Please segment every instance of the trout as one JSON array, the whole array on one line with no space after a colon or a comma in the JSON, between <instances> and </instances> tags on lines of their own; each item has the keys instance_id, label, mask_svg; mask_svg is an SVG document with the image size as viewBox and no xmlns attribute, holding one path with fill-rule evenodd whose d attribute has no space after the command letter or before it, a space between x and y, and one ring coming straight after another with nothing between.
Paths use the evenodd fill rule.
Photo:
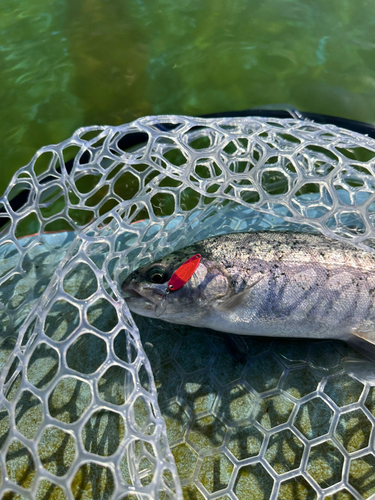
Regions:
<instances>
[{"instance_id":1,"label":"trout","mask_svg":"<svg viewBox=\"0 0 375 500\"><path fill-rule=\"evenodd\" d=\"M315 234L290 232L250 232L224 235L203 240L167 256L130 274L122 285L123 294L130 310L141 315L161 319L168 322L212 329L233 334L349 340L356 337L375 344L375 254L358 249L353 246ZM168 290L168 282L176 269L195 254L201 254L199 265L192 276L182 287L175 291Z\"/></svg>"}]
</instances>

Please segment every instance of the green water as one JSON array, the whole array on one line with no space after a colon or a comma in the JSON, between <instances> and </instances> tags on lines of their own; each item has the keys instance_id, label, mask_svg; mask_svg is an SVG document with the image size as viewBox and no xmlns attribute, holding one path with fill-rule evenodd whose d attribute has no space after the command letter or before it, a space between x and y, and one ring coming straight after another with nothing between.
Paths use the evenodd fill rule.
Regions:
<instances>
[{"instance_id":1,"label":"green water","mask_svg":"<svg viewBox=\"0 0 375 500\"><path fill-rule=\"evenodd\" d=\"M172 113L197 114L242 109L275 103L289 103L302 110L335 115L375 123L375 3L368 0L325 0L307 1L285 0L56 0L8 0L0 5L0 126L1 174L0 193L4 190L14 172L29 161L39 147L66 139L77 127L95 124L120 124L146 114Z\"/></svg>"}]
</instances>

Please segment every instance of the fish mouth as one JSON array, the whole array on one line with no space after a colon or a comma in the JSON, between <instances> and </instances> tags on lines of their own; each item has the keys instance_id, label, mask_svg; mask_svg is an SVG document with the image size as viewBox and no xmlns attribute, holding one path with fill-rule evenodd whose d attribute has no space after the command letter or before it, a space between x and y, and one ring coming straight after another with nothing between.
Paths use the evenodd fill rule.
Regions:
<instances>
[{"instance_id":1,"label":"fish mouth","mask_svg":"<svg viewBox=\"0 0 375 500\"><path fill-rule=\"evenodd\" d=\"M131 285L127 285L129 286L123 287L123 296L125 300L130 299L142 299L147 301L149 300L140 293L133 287Z\"/></svg>"},{"instance_id":2,"label":"fish mouth","mask_svg":"<svg viewBox=\"0 0 375 500\"><path fill-rule=\"evenodd\" d=\"M136 312L149 310L153 309L158 306L163 299L167 294L162 290L155 289L154 287L150 288L143 288L143 286L137 283L130 283L122 286L122 295L131 310L133 310Z\"/></svg>"},{"instance_id":3,"label":"fish mouth","mask_svg":"<svg viewBox=\"0 0 375 500\"><path fill-rule=\"evenodd\" d=\"M123 288L123 297L128 305L129 308L135 312L139 312L140 314L144 313L148 310L153 310L156 305L152 299L153 298L146 295L148 294L142 294L136 284L129 284Z\"/></svg>"}]
</instances>

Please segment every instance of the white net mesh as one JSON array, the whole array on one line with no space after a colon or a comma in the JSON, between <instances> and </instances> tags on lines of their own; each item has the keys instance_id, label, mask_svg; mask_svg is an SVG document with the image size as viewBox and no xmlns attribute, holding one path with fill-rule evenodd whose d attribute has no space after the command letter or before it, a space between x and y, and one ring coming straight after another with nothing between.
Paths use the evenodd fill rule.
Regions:
<instances>
[{"instance_id":1,"label":"white net mesh","mask_svg":"<svg viewBox=\"0 0 375 500\"><path fill-rule=\"evenodd\" d=\"M158 321L136 318L137 326L120 294L122 280L135 268L205 237L229 232L268 229L318 230L327 235L369 249L374 248L375 184L375 140L350 131L293 119L232 118L208 119L166 116L146 117L119 127L92 127L78 130L70 139L58 145L42 148L28 165L17 172L0 202L0 216L8 221L0 239L0 277L1 361L0 462L2 498L137 499L199 498L247 499L250 490L255 498L368 498L375 490L374 416L375 393L364 374L373 368L342 343L244 339L235 353L228 352L225 336L188 327L176 327ZM27 204L17 210L14 195L26 188L29 192Z\"/></svg>"}]
</instances>

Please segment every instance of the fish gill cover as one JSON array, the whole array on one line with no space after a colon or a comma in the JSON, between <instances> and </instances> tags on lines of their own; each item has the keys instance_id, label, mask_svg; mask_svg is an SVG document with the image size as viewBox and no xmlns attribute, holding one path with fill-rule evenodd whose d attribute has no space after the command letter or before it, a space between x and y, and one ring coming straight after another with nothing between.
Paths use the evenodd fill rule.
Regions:
<instances>
[{"instance_id":1,"label":"fish gill cover","mask_svg":"<svg viewBox=\"0 0 375 500\"><path fill-rule=\"evenodd\" d=\"M258 498L302 499L323 498L367 498L375 492L375 396L372 365L341 342L288 341L247 338L237 354L230 354L224 336L188 327L175 327L158 321L132 317L121 294L121 282L134 269L202 238L230 232L269 229L319 231L328 236L371 250L375 244L375 140L334 126L294 119L248 118L193 118L178 116L145 117L120 127L84 127L63 143L42 148L27 166L17 171L0 202L0 216L6 224L0 239L0 366L0 493L2 498L73 499L237 499ZM14 200L19 190L28 190L27 203L19 208Z\"/></svg>"}]
</instances>

